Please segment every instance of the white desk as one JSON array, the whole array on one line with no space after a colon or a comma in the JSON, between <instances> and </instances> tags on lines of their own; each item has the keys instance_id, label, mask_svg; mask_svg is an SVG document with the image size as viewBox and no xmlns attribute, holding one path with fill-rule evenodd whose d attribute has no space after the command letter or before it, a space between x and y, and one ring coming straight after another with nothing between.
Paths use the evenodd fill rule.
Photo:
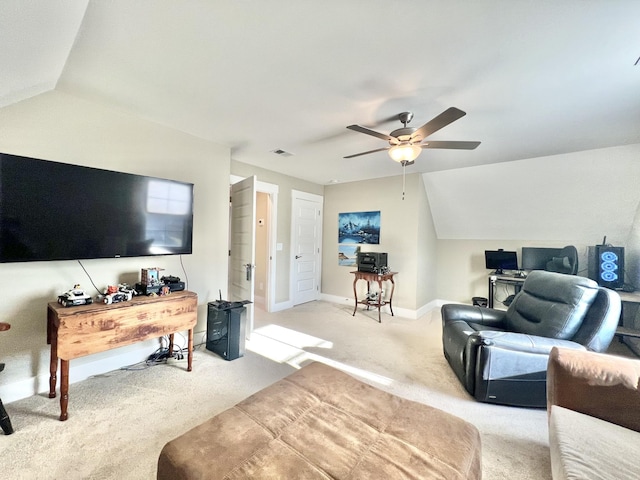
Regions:
<instances>
[{"instance_id":1,"label":"white desk","mask_svg":"<svg viewBox=\"0 0 640 480\"><path fill-rule=\"evenodd\" d=\"M494 291L497 284L514 285L514 294L517 294L521 289L526 277L502 274L501 275L491 274L488 278L488 308L494 308Z\"/></svg>"},{"instance_id":2,"label":"white desk","mask_svg":"<svg viewBox=\"0 0 640 480\"><path fill-rule=\"evenodd\" d=\"M640 292L618 292L622 301L622 309L620 322L615 334L636 354L640 357L640 341L636 339L640 338L640 323L637 319L640 308ZM630 337L626 341L624 337Z\"/></svg>"},{"instance_id":3,"label":"white desk","mask_svg":"<svg viewBox=\"0 0 640 480\"><path fill-rule=\"evenodd\" d=\"M625 337L636 338L640 338L640 330L635 320L639 313L640 309L640 292L628 292L618 291L620 297L622 302L622 310L619 325L616 331L616 335L622 338ZM513 285L514 289L514 294L517 294L521 289L526 277L510 275L494 275L489 275L488 286L488 308L494 308L494 291L497 284ZM639 348L632 344L628 346L636 353L640 356L640 351L635 351Z\"/></svg>"}]
</instances>

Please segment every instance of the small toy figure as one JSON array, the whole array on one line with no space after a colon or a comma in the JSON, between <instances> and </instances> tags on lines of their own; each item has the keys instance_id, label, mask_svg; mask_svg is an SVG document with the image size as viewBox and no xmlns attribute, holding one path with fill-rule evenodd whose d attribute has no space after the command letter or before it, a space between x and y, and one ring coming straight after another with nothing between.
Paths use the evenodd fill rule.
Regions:
<instances>
[{"instance_id":1,"label":"small toy figure","mask_svg":"<svg viewBox=\"0 0 640 480\"><path fill-rule=\"evenodd\" d=\"M76 284L73 288L62 294L58 296L58 302L64 307L89 304L93 303L92 297L85 292L85 291L81 289L80 284Z\"/></svg>"},{"instance_id":2,"label":"small toy figure","mask_svg":"<svg viewBox=\"0 0 640 480\"><path fill-rule=\"evenodd\" d=\"M132 299L135 293L134 289L133 289L127 284L120 284L117 286L109 285L105 291L104 290L105 295L103 299L105 304L110 304L124 301L128 301Z\"/></svg>"},{"instance_id":3,"label":"small toy figure","mask_svg":"<svg viewBox=\"0 0 640 480\"><path fill-rule=\"evenodd\" d=\"M162 294L161 290L164 283L160 279L160 271L165 270L156 266L152 268L143 268L141 271L141 281L135 284L135 289L138 295L150 295L154 294L158 295Z\"/></svg>"}]
</instances>

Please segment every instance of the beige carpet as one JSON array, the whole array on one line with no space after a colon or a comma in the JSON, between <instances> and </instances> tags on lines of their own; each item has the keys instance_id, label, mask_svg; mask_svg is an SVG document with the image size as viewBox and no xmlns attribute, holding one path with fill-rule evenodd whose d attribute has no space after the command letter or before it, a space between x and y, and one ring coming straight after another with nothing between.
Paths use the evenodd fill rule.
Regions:
<instances>
[{"instance_id":1,"label":"beige carpet","mask_svg":"<svg viewBox=\"0 0 640 480\"><path fill-rule=\"evenodd\" d=\"M550 479L546 415L544 410L505 407L477 403L468 396L449 368L442 354L439 309L415 321L383 314L382 325L373 312L360 312L352 317L352 308L323 302L314 302L274 314L256 312L256 330L244 357L228 362L201 347L195 352L193 373L185 372L186 360L139 370L119 370L70 385L69 421L58 422L59 402L48 398L45 393L6 405L16 431L12 436L0 437L0 479L155 479L157 456L166 442L260 389L291 373L296 367L312 360L322 361L345 370L378 387L401 396L446 410L475 424L482 434L484 479Z\"/></svg>"}]
</instances>

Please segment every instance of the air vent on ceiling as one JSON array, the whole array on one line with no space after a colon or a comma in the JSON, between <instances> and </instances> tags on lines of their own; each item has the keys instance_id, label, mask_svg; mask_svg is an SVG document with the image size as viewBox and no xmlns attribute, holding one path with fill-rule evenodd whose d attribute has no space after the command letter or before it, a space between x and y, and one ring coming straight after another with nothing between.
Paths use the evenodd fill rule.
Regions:
<instances>
[{"instance_id":1,"label":"air vent on ceiling","mask_svg":"<svg viewBox=\"0 0 640 480\"><path fill-rule=\"evenodd\" d=\"M271 150L273 151L271 152L274 153L280 156L287 157L293 156L293 154L284 150L280 149Z\"/></svg>"}]
</instances>

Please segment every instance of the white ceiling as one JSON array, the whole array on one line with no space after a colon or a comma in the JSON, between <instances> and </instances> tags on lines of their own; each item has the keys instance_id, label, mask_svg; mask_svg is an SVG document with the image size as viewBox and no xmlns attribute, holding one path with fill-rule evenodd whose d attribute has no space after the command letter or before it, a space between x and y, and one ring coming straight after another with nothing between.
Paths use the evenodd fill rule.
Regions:
<instances>
[{"instance_id":1,"label":"white ceiling","mask_svg":"<svg viewBox=\"0 0 640 480\"><path fill-rule=\"evenodd\" d=\"M345 129L354 122L386 133L402 125L398 121L380 122L402 111L414 111L412 126L420 126L452 105L466 111L468 115L434 134L431 140L478 140L483 143L474 151L426 150L406 172L427 172L640 143L640 3L636 0L490 0L482 1L440 0L348 0L310 1L124 0L95 1L3 0L0 5L0 107L54 88L104 104L230 147L234 159L322 184L335 180L343 182L400 174L402 169L383 152L347 160L342 156L385 146L385 141ZM280 148L295 155L283 158L270 152Z\"/></svg>"}]
</instances>

